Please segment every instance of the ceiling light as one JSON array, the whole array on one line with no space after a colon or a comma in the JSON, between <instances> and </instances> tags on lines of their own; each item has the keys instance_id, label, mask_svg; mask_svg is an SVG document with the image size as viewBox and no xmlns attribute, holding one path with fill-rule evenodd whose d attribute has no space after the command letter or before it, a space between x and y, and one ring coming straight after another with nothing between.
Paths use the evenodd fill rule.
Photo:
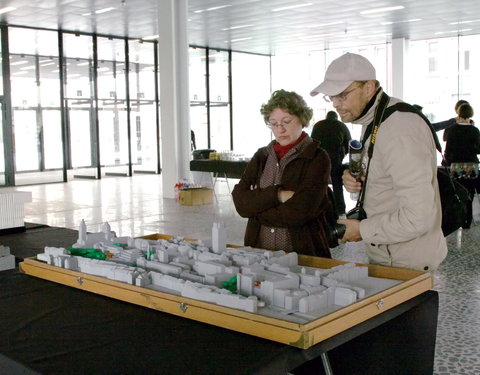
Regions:
<instances>
[{"instance_id":1,"label":"ceiling light","mask_svg":"<svg viewBox=\"0 0 480 375\"><path fill-rule=\"evenodd\" d=\"M43 67L51 65L55 65L55 63L53 62L49 62L45 63L39 65L42 67Z\"/></svg>"},{"instance_id":2,"label":"ceiling light","mask_svg":"<svg viewBox=\"0 0 480 375\"><path fill-rule=\"evenodd\" d=\"M225 43L236 42L240 41L249 40L253 38L251 37L244 37L246 38L241 38L233 39L229 41L228 40L224 41Z\"/></svg>"},{"instance_id":3,"label":"ceiling light","mask_svg":"<svg viewBox=\"0 0 480 375\"><path fill-rule=\"evenodd\" d=\"M385 12L397 10L404 9L404 6L400 6L392 6L390 7L376 8L362 11L359 13L363 15L370 14Z\"/></svg>"},{"instance_id":4,"label":"ceiling light","mask_svg":"<svg viewBox=\"0 0 480 375\"><path fill-rule=\"evenodd\" d=\"M116 8L110 7L106 8L105 8L97 10L92 13L85 13L81 15L84 16L90 16L94 13L96 14L100 14L108 12L113 10Z\"/></svg>"},{"instance_id":5,"label":"ceiling light","mask_svg":"<svg viewBox=\"0 0 480 375\"><path fill-rule=\"evenodd\" d=\"M29 61L25 60L21 60L23 61L19 61L15 62L9 64L12 66L21 65L29 63Z\"/></svg>"},{"instance_id":6,"label":"ceiling light","mask_svg":"<svg viewBox=\"0 0 480 375\"><path fill-rule=\"evenodd\" d=\"M29 72L25 71L18 71L13 73L11 74L13 75L19 75L26 74Z\"/></svg>"},{"instance_id":7,"label":"ceiling light","mask_svg":"<svg viewBox=\"0 0 480 375\"><path fill-rule=\"evenodd\" d=\"M230 7L233 5L220 5L222 6L218 6L205 9L199 10L194 11L194 13L201 13L205 12L212 11L228 7Z\"/></svg>"},{"instance_id":8,"label":"ceiling light","mask_svg":"<svg viewBox=\"0 0 480 375\"><path fill-rule=\"evenodd\" d=\"M451 25L466 24L471 23L480 22L480 20L476 19L478 20L470 20L454 22L448 23Z\"/></svg>"},{"instance_id":9,"label":"ceiling light","mask_svg":"<svg viewBox=\"0 0 480 375\"><path fill-rule=\"evenodd\" d=\"M116 8L110 7L106 8L105 8L95 11L96 14L100 14L108 12L113 10Z\"/></svg>"},{"instance_id":10,"label":"ceiling light","mask_svg":"<svg viewBox=\"0 0 480 375\"><path fill-rule=\"evenodd\" d=\"M152 35L150 36L142 37L142 40L151 40L158 39L159 37L159 35Z\"/></svg>"},{"instance_id":11,"label":"ceiling light","mask_svg":"<svg viewBox=\"0 0 480 375\"><path fill-rule=\"evenodd\" d=\"M35 69L35 65L30 66L22 67L21 66L20 70L30 70Z\"/></svg>"},{"instance_id":12,"label":"ceiling light","mask_svg":"<svg viewBox=\"0 0 480 375\"><path fill-rule=\"evenodd\" d=\"M444 31L436 32L435 35L447 34L452 33L459 33L473 30L471 29L459 29L461 30L456 30Z\"/></svg>"},{"instance_id":13,"label":"ceiling light","mask_svg":"<svg viewBox=\"0 0 480 375\"><path fill-rule=\"evenodd\" d=\"M275 12L287 10L294 9L302 7L309 6L313 5L313 3L304 3L300 4L288 6L272 9L273 12Z\"/></svg>"},{"instance_id":14,"label":"ceiling light","mask_svg":"<svg viewBox=\"0 0 480 375\"><path fill-rule=\"evenodd\" d=\"M90 64L90 62L88 61L84 61L86 62L81 62L75 65L80 66L86 66Z\"/></svg>"},{"instance_id":15,"label":"ceiling light","mask_svg":"<svg viewBox=\"0 0 480 375\"><path fill-rule=\"evenodd\" d=\"M250 24L248 25L244 25L234 26L226 28L222 28L221 30L223 31L239 29L244 28L251 27L254 25Z\"/></svg>"},{"instance_id":16,"label":"ceiling light","mask_svg":"<svg viewBox=\"0 0 480 375\"><path fill-rule=\"evenodd\" d=\"M2 14L12 11L16 9L15 7L4 7L6 8L1 8L0 10L0 14Z\"/></svg>"},{"instance_id":17,"label":"ceiling light","mask_svg":"<svg viewBox=\"0 0 480 375\"><path fill-rule=\"evenodd\" d=\"M388 25L400 23L406 23L413 22L422 21L422 19L418 18L414 19L400 21L384 22L379 23L382 25Z\"/></svg>"}]
</instances>

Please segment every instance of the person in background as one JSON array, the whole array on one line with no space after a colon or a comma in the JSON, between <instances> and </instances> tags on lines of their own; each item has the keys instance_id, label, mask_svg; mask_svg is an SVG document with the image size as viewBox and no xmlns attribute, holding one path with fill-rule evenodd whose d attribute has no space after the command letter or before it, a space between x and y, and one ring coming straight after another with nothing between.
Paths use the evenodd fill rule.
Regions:
<instances>
[{"instance_id":1,"label":"person in background","mask_svg":"<svg viewBox=\"0 0 480 375\"><path fill-rule=\"evenodd\" d=\"M275 139L266 146L261 148L254 154L238 184L234 188L232 192L233 201L237 211L243 217L248 219L243 245L272 250L294 251L303 254L325 257L331 257L324 225L324 215L328 206L327 190L330 173L330 164L328 154L310 137L302 130L308 125L313 113L301 96L294 92L279 90L273 92L268 102L262 105L260 111L267 126L273 133Z\"/></svg>"},{"instance_id":2,"label":"person in background","mask_svg":"<svg viewBox=\"0 0 480 375\"><path fill-rule=\"evenodd\" d=\"M363 161L364 171L368 165L368 173L365 185L363 208L367 216L363 220L353 219L337 220L346 226L345 234L341 241L364 241L367 254L371 263L427 271L434 271L447 255L447 245L441 228L442 214L437 178L437 158L435 144L429 127L420 116L414 113L397 111L384 120L376 133L368 125L372 123L377 111L401 101L386 95L378 82L375 69L368 59L358 54L346 53L333 61L326 70L324 81L310 92L312 96L321 93L325 94L324 98L331 103L344 122L362 125ZM343 180L346 190L350 192L360 192L362 188L362 181L358 181L351 175L349 170L344 170ZM373 137L375 146L370 159L367 151Z\"/></svg>"},{"instance_id":3,"label":"person in background","mask_svg":"<svg viewBox=\"0 0 480 375\"><path fill-rule=\"evenodd\" d=\"M473 108L468 104L462 104L458 110L458 116L455 125L449 129L446 137L445 158L448 167L453 163L479 163L478 155L480 152L480 130L474 126L471 119L474 113ZM468 190L473 198L478 184L478 176L474 179L460 178L457 180ZM467 207L467 218L462 228L466 229L470 228L472 220L472 200Z\"/></svg>"},{"instance_id":4,"label":"person in background","mask_svg":"<svg viewBox=\"0 0 480 375\"><path fill-rule=\"evenodd\" d=\"M438 132L438 131L447 129L455 125L458 117L454 117L444 121L433 123L432 124L434 130ZM469 104L468 101L461 99L456 102L454 109L455 109L455 112L458 116L458 111L459 107L463 104ZM444 133L444 137L445 139L445 135Z\"/></svg>"},{"instance_id":5,"label":"person in background","mask_svg":"<svg viewBox=\"0 0 480 375\"><path fill-rule=\"evenodd\" d=\"M345 156L348 153L349 143L351 136L349 129L344 123L338 120L338 114L334 111L327 112L325 120L321 120L315 124L311 133L311 137L319 142L321 147L325 149L330 157L331 167L331 181L333 190L335 206L337 213L340 217L344 216L346 207L344 197L342 177L343 171L343 167L342 163Z\"/></svg>"}]
</instances>

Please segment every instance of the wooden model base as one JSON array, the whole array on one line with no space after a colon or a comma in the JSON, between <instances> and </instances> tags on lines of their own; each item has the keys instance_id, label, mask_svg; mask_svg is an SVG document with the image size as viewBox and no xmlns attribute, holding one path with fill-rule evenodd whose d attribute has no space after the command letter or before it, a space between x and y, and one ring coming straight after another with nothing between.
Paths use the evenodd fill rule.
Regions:
<instances>
[{"instance_id":1,"label":"wooden model base","mask_svg":"<svg viewBox=\"0 0 480 375\"><path fill-rule=\"evenodd\" d=\"M369 269L369 276L399 280L401 283L372 296L366 298L306 324L300 324L225 307L154 290L131 285L96 276L49 265L31 258L20 263L20 269L26 274L116 299L221 327L305 349L388 310L432 288L433 283L431 274L412 270L372 265L366 265ZM347 262L330 259L299 255L299 264L307 266L321 268L330 268ZM142 237L148 239L164 239L172 237L158 234Z\"/></svg>"}]
</instances>

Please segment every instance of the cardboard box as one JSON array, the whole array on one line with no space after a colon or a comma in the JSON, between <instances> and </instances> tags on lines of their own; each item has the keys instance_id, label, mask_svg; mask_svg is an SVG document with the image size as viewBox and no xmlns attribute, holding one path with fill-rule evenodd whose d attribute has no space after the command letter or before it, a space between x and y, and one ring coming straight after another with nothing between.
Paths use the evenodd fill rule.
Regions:
<instances>
[{"instance_id":1,"label":"cardboard box","mask_svg":"<svg viewBox=\"0 0 480 375\"><path fill-rule=\"evenodd\" d=\"M213 190L206 188L191 188L187 189L180 190L180 203L183 205L199 205L212 204L213 200Z\"/></svg>"}]
</instances>

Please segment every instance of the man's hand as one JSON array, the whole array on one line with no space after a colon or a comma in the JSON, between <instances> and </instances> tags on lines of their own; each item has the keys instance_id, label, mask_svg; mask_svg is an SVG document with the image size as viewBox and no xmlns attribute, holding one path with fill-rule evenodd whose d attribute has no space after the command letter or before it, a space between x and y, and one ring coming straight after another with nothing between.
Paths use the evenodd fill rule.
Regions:
<instances>
[{"instance_id":1,"label":"man's hand","mask_svg":"<svg viewBox=\"0 0 480 375\"><path fill-rule=\"evenodd\" d=\"M351 175L349 170L344 170L342 178L345 188L348 192L353 193L359 192L361 191L362 183L358 181ZM364 180L364 177L362 177L362 180Z\"/></svg>"},{"instance_id":2,"label":"man's hand","mask_svg":"<svg viewBox=\"0 0 480 375\"><path fill-rule=\"evenodd\" d=\"M344 224L346 227L345 233L342 239L340 240L343 242L357 242L362 240L362 238L360 232L360 222L359 220L349 219L341 219L336 221L339 224Z\"/></svg>"},{"instance_id":3,"label":"man's hand","mask_svg":"<svg viewBox=\"0 0 480 375\"><path fill-rule=\"evenodd\" d=\"M278 199L281 203L284 203L294 195L294 191L278 189L277 193Z\"/></svg>"}]
</instances>

